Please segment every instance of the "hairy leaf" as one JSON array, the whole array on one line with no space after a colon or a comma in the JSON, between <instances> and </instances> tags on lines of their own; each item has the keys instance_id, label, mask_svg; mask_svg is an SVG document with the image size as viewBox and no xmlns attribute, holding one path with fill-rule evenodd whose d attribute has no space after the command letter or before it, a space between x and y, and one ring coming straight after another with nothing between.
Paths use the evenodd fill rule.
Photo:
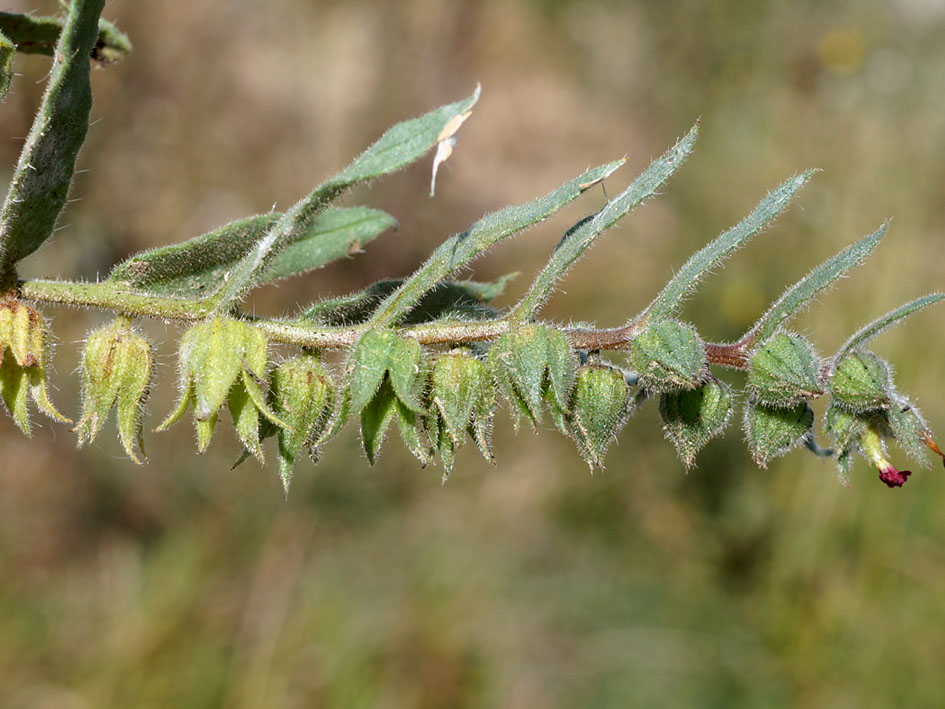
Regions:
<instances>
[{"instance_id":1,"label":"hairy leaf","mask_svg":"<svg viewBox=\"0 0 945 709\"><path fill-rule=\"evenodd\" d=\"M342 171L320 185L281 216L277 222L238 263L215 297L218 309L227 310L258 283L270 267L273 260L289 244L308 232L313 222L331 201L355 184L396 171L420 158L440 140L440 134L455 119L466 114L478 100L480 91L479 86L469 98L436 109L418 118L402 122L394 126Z\"/></svg>"},{"instance_id":2,"label":"hairy leaf","mask_svg":"<svg viewBox=\"0 0 945 709\"><path fill-rule=\"evenodd\" d=\"M806 276L785 291L781 296L755 324L744 338L750 342L765 341L814 297L851 269L863 263L886 233L889 224L888 219L879 229L839 253L816 267Z\"/></svg>"},{"instance_id":3,"label":"hairy leaf","mask_svg":"<svg viewBox=\"0 0 945 709\"><path fill-rule=\"evenodd\" d=\"M439 283L421 298L402 320L402 324L409 325L424 323L446 316L469 316L477 319L497 315L496 311L484 305L502 294L507 283L518 276L517 271L490 282L464 281L455 282L447 281ZM301 320L310 320L329 325L353 325L366 322L382 300L402 285L404 279L390 279L377 282L356 293L315 303L302 313Z\"/></svg>"},{"instance_id":4,"label":"hairy leaf","mask_svg":"<svg viewBox=\"0 0 945 709\"><path fill-rule=\"evenodd\" d=\"M381 304L371 321L375 325L386 326L397 322L412 309L422 296L450 274L462 267L498 241L546 218L616 170L624 161L620 160L587 171L570 182L540 198L524 204L511 206L488 215L474 224L470 229L454 236L442 243L422 266Z\"/></svg>"},{"instance_id":5,"label":"hairy leaf","mask_svg":"<svg viewBox=\"0 0 945 709\"><path fill-rule=\"evenodd\" d=\"M688 157L698 135L698 123L671 148L658 158L617 197L610 201L592 217L582 220L568 231L558 244L549 262L535 280L529 291L515 308L510 316L514 321L523 322L531 318L544 302L556 283L596 239L602 233L642 202L652 196Z\"/></svg>"},{"instance_id":6,"label":"hairy leaf","mask_svg":"<svg viewBox=\"0 0 945 709\"><path fill-rule=\"evenodd\" d=\"M0 215L0 282L9 277L18 261L32 253L52 236L59 215L65 204L78 153L85 139L92 99L89 75L89 55L98 33L98 20L105 0L74 0L57 46L49 81L43 99L23 148Z\"/></svg>"},{"instance_id":7,"label":"hairy leaf","mask_svg":"<svg viewBox=\"0 0 945 709\"><path fill-rule=\"evenodd\" d=\"M56 17L43 17L7 12L0 12L0 32L7 36L16 47L16 51L26 54L38 54L54 56L54 51L64 25L63 19ZM112 63L120 59L131 50L131 43L129 38L111 23L103 19L98 20L98 34L91 49L90 58L101 63Z\"/></svg>"},{"instance_id":8,"label":"hairy leaf","mask_svg":"<svg viewBox=\"0 0 945 709\"><path fill-rule=\"evenodd\" d=\"M687 293L692 291L705 274L763 228L771 220L787 207L796 194L816 171L808 170L784 182L767 195L748 216L691 257L682 267L637 320L650 319L658 320L671 317Z\"/></svg>"},{"instance_id":9,"label":"hairy leaf","mask_svg":"<svg viewBox=\"0 0 945 709\"><path fill-rule=\"evenodd\" d=\"M199 297L218 288L229 272L282 217L278 212L244 218L182 243L155 249L135 255L115 267L107 280L152 293L182 297ZM363 207L348 208L328 208L314 219L308 230L286 246L285 250L275 256L267 269L259 276L258 285L317 269L335 260L348 256L396 224L396 220L384 211Z\"/></svg>"},{"instance_id":10,"label":"hairy leaf","mask_svg":"<svg viewBox=\"0 0 945 709\"><path fill-rule=\"evenodd\" d=\"M13 73L13 62L15 55L16 49L13 43L0 31L0 100L5 98L9 90L11 84Z\"/></svg>"},{"instance_id":11,"label":"hairy leaf","mask_svg":"<svg viewBox=\"0 0 945 709\"><path fill-rule=\"evenodd\" d=\"M897 324L908 316L942 300L945 299L945 293L932 293L909 302L889 312L863 327L847 340L837 353L834 361L839 361L847 354L861 347L873 338L877 336L887 329Z\"/></svg>"}]
</instances>

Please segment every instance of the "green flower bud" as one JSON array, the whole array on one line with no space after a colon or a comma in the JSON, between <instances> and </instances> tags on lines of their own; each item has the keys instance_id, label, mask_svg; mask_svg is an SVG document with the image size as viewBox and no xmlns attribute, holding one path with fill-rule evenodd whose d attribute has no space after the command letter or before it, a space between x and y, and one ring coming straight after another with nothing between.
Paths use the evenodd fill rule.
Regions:
<instances>
[{"instance_id":1,"label":"green flower bud","mask_svg":"<svg viewBox=\"0 0 945 709\"><path fill-rule=\"evenodd\" d=\"M247 450L262 462L263 454L259 442L259 413L278 427L289 427L270 408L261 387L266 372L267 342L262 331L248 323L223 317L217 317L212 320L193 325L181 339L179 355L180 363L180 398L177 408L158 426L157 431L164 430L180 419L192 404L194 409L194 418L199 453L203 453L208 446L218 417L219 409L227 402L237 433Z\"/></svg>"},{"instance_id":2,"label":"green flower bud","mask_svg":"<svg viewBox=\"0 0 945 709\"><path fill-rule=\"evenodd\" d=\"M429 453L429 446L425 441L422 433L423 419L420 414L409 408L398 396L389 377L384 377L380 387L371 400L360 413L362 443L369 462L373 465L376 461L391 421L396 418L401 437L408 450L424 464L428 463Z\"/></svg>"},{"instance_id":3,"label":"green flower bud","mask_svg":"<svg viewBox=\"0 0 945 709\"><path fill-rule=\"evenodd\" d=\"M823 394L825 383L820 359L809 342L800 336L778 333L761 345L751 356L748 367L747 386L753 399L770 407L791 408L805 400L818 397Z\"/></svg>"},{"instance_id":4,"label":"green flower bud","mask_svg":"<svg viewBox=\"0 0 945 709\"><path fill-rule=\"evenodd\" d=\"M647 389L659 392L667 392L696 389L708 374L708 365L704 346L695 329L688 325L672 320L664 320L651 324L631 341L628 353L629 364L639 375L641 384Z\"/></svg>"},{"instance_id":5,"label":"green flower bud","mask_svg":"<svg viewBox=\"0 0 945 709\"><path fill-rule=\"evenodd\" d=\"M368 330L353 349L348 369L350 373L348 392L351 407L354 412L360 412L374 398L386 376L390 381L395 394L407 408L419 413L424 411L421 400L423 355L419 342L412 338L405 338L390 330Z\"/></svg>"},{"instance_id":6,"label":"green flower bud","mask_svg":"<svg viewBox=\"0 0 945 709\"><path fill-rule=\"evenodd\" d=\"M347 368L349 380L344 401L335 428L354 413L360 414L362 442L370 463L375 463L391 420L396 419L405 444L422 463L427 463L429 448L422 434L425 410L422 404L422 394L425 366L422 348L415 339L402 337L392 330L368 330L354 347Z\"/></svg>"},{"instance_id":7,"label":"green flower bud","mask_svg":"<svg viewBox=\"0 0 945 709\"><path fill-rule=\"evenodd\" d=\"M595 466L602 468L605 452L626 420L628 409L629 386L623 373L610 367L598 365L587 365L579 368L572 397L572 415L570 419L570 429L581 453L593 472Z\"/></svg>"},{"instance_id":8,"label":"green flower bud","mask_svg":"<svg viewBox=\"0 0 945 709\"><path fill-rule=\"evenodd\" d=\"M803 401L790 408L776 408L753 402L747 402L745 409L744 428L750 453L757 465L765 469L770 459L783 455L805 439L811 430L814 422L814 414L808 403Z\"/></svg>"},{"instance_id":9,"label":"green flower bud","mask_svg":"<svg viewBox=\"0 0 945 709\"><path fill-rule=\"evenodd\" d=\"M83 388L82 415L74 431L78 433L78 446L89 443L97 436L110 410L116 406L117 426L121 443L129 457L138 464L142 463L135 451L136 445L144 458L143 442L141 435L141 408L148 395L153 363L152 353L147 341L132 330L127 320L119 319L113 323L90 334L87 339L82 358L81 369Z\"/></svg>"},{"instance_id":10,"label":"green flower bud","mask_svg":"<svg viewBox=\"0 0 945 709\"><path fill-rule=\"evenodd\" d=\"M888 364L871 352L861 351L848 354L833 366L830 378L830 387L833 398L836 403L855 413L863 413L888 408L893 395L892 381Z\"/></svg>"},{"instance_id":11,"label":"green flower bud","mask_svg":"<svg viewBox=\"0 0 945 709\"><path fill-rule=\"evenodd\" d=\"M335 396L335 386L316 354L304 353L279 364L272 373L270 394L275 412L290 428L278 428L279 465L280 473L286 493L290 484L292 471L298 452L304 445L313 446L325 430L334 408Z\"/></svg>"},{"instance_id":12,"label":"green flower bud","mask_svg":"<svg viewBox=\"0 0 945 709\"><path fill-rule=\"evenodd\" d=\"M732 395L730 387L722 382L710 378L696 389L661 394L660 409L666 435L674 444L680 457L687 469L693 466L696 454L713 438L719 435L727 425L732 409Z\"/></svg>"},{"instance_id":13,"label":"green flower bud","mask_svg":"<svg viewBox=\"0 0 945 709\"><path fill-rule=\"evenodd\" d=\"M493 376L512 408L516 429L520 415L531 421L536 431L542 418L542 400L545 399L562 414L569 412L570 395L574 382L577 365L577 359L564 334L554 328L540 325L528 325L503 335L490 349L488 360Z\"/></svg>"},{"instance_id":14,"label":"green flower bud","mask_svg":"<svg viewBox=\"0 0 945 709\"><path fill-rule=\"evenodd\" d=\"M488 461L492 459L490 433L495 407L495 385L486 365L483 361L471 355L468 349L462 348L439 356L434 364L431 374L430 395L435 414L434 422L437 446L445 469L444 482L451 471L455 449L463 444L467 431L474 438Z\"/></svg>"},{"instance_id":15,"label":"green flower bud","mask_svg":"<svg viewBox=\"0 0 945 709\"><path fill-rule=\"evenodd\" d=\"M0 300L0 396L17 425L26 436L31 435L28 407L28 398L32 398L34 402L42 411L55 420L66 423L72 423L56 409L49 398L47 388L46 353L46 329L41 315L27 305L11 297Z\"/></svg>"}]
</instances>

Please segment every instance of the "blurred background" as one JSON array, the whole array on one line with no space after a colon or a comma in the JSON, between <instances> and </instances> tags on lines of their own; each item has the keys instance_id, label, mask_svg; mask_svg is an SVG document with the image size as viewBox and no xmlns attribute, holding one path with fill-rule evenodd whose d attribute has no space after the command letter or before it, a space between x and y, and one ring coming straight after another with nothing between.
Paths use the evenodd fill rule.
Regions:
<instances>
[{"instance_id":1,"label":"blurred background","mask_svg":"<svg viewBox=\"0 0 945 709\"><path fill-rule=\"evenodd\" d=\"M863 460L855 467L852 490L839 487L831 462L797 451L758 471L744 448L737 417L687 475L677 461L651 403L628 425L601 473L591 476L571 444L551 430L514 434L505 412L498 417L495 469L466 446L446 487L436 466L421 469L392 434L379 465L369 468L353 427L327 447L317 468L301 460L288 500L274 471L251 462L230 470L240 446L224 424L204 457L196 457L188 424L146 438L150 464L139 469L122 455L110 423L92 447L78 452L68 428L43 421L30 442L0 415L0 704L6 707L305 707L942 706L945 702L945 489L941 467L917 471L903 489L888 490ZM546 317L616 326L641 309L689 254L747 213L769 188L802 168L824 168L787 214L704 285L683 314L710 340L735 339L785 286L892 215L891 232L874 257L795 322L828 355L857 327L909 299L943 287L945 232L945 3L941 0L668 3L591 0L376 1L202 0L174 3L111 1L104 13L130 35L136 49L123 63L94 72L94 121L60 234L22 266L24 275L93 279L134 251L191 237L239 217L290 205L398 121L467 95L481 81L484 93L429 199L429 159L344 198L390 211L401 225L349 260L256 294L255 311L272 314L413 270L436 244L489 211L543 194L594 165L626 155L629 163L606 184L614 195L701 116L703 132L694 154L664 191L603 238L546 306ZM898 386L916 399L933 428L945 433L943 311L932 309L877 340L876 351L896 365ZM515 302L567 226L603 204L598 191L475 263L477 279L522 270L503 303ZM0 163L7 178L42 92L49 59L24 55L0 122ZM69 415L78 411L78 345L88 330L106 320L100 313L44 307L58 337L54 400ZM150 431L174 403L176 325L144 324L159 352L157 382L145 424ZM6 0L6 10L56 12L56 2Z\"/></svg>"}]
</instances>

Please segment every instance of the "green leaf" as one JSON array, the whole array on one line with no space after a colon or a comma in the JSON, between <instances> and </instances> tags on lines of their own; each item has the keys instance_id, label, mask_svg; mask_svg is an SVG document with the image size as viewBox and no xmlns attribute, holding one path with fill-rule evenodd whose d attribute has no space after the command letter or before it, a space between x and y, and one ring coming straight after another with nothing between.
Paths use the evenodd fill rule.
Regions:
<instances>
[{"instance_id":1,"label":"green leaf","mask_svg":"<svg viewBox=\"0 0 945 709\"><path fill-rule=\"evenodd\" d=\"M396 323L415 306L422 296L450 274L464 266L495 243L546 218L616 170L624 161L620 160L587 171L570 182L540 198L524 204L511 206L488 215L474 224L470 229L446 240L435 250L424 264L379 306L371 321L373 325L386 326Z\"/></svg>"},{"instance_id":2,"label":"green leaf","mask_svg":"<svg viewBox=\"0 0 945 709\"><path fill-rule=\"evenodd\" d=\"M942 300L945 299L945 293L932 293L909 302L889 312L863 327L852 336L846 342L840 349L834 359L835 362L840 360L847 354L861 347L887 329L897 324L908 316Z\"/></svg>"},{"instance_id":3,"label":"green leaf","mask_svg":"<svg viewBox=\"0 0 945 709\"><path fill-rule=\"evenodd\" d=\"M61 18L48 16L42 17L16 13L0 12L0 32L7 36L16 47L16 51L21 53L54 56L56 44L59 40L64 22ZM112 63L120 59L132 49L129 38L111 23L103 19L98 20L98 34L90 53L92 59L104 64Z\"/></svg>"},{"instance_id":4,"label":"green leaf","mask_svg":"<svg viewBox=\"0 0 945 709\"><path fill-rule=\"evenodd\" d=\"M901 399L894 402L885 413L888 424L892 435L906 454L914 461L924 467L929 467L929 458L924 436L928 433L928 428L917 409L907 401Z\"/></svg>"},{"instance_id":5,"label":"green leaf","mask_svg":"<svg viewBox=\"0 0 945 709\"><path fill-rule=\"evenodd\" d=\"M0 215L0 283L9 278L18 262L33 252L52 236L56 222L66 202L77 156L86 136L92 100L89 72L89 55L97 36L98 20L105 0L75 0L72 4L56 50L53 66L43 99L23 148Z\"/></svg>"},{"instance_id":6,"label":"green leaf","mask_svg":"<svg viewBox=\"0 0 945 709\"><path fill-rule=\"evenodd\" d=\"M637 320L658 320L671 317L687 294L694 290L700 280L714 267L762 229L771 220L787 207L801 187L808 181L815 171L808 170L784 182L766 196L747 217L695 254L687 261Z\"/></svg>"},{"instance_id":7,"label":"green leaf","mask_svg":"<svg viewBox=\"0 0 945 709\"><path fill-rule=\"evenodd\" d=\"M353 185L396 171L418 159L439 142L441 134L454 121L467 113L478 100L480 91L478 87L469 98L436 109L421 117L403 122L393 127L342 171L322 184L282 215L278 221L247 253L233 269L228 279L214 297L219 310L229 309L257 284L270 267L276 256L310 229L313 222L329 203Z\"/></svg>"},{"instance_id":8,"label":"green leaf","mask_svg":"<svg viewBox=\"0 0 945 709\"><path fill-rule=\"evenodd\" d=\"M5 98L9 90L11 84L13 73L13 62L16 51L14 44L0 31L0 100Z\"/></svg>"},{"instance_id":9,"label":"green leaf","mask_svg":"<svg viewBox=\"0 0 945 709\"><path fill-rule=\"evenodd\" d=\"M215 290L239 261L281 218L279 212L242 219L185 242L144 252L136 255L117 265L111 273L108 280L134 289L156 294L183 297L200 297ZM394 218L382 211L364 207L328 208L313 221L309 230L275 256L268 269L260 276L259 285L311 271L338 259L345 258L396 224Z\"/></svg>"},{"instance_id":10,"label":"green leaf","mask_svg":"<svg viewBox=\"0 0 945 709\"><path fill-rule=\"evenodd\" d=\"M524 322L532 318L544 302L557 282L596 239L601 234L642 202L652 196L688 157L698 135L698 123L689 132L659 158L653 161L647 169L621 194L609 202L596 214L579 222L567 232L558 244L549 262L536 279L527 294L514 309L510 316L513 322Z\"/></svg>"},{"instance_id":11,"label":"green leaf","mask_svg":"<svg viewBox=\"0 0 945 709\"><path fill-rule=\"evenodd\" d=\"M806 276L785 291L781 296L755 324L743 339L749 343L767 340L788 320L792 317L814 297L853 268L863 263L885 235L889 224L888 219L880 228L816 267Z\"/></svg>"},{"instance_id":12,"label":"green leaf","mask_svg":"<svg viewBox=\"0 0 945 709\"><path fill-rule=\"evenodd\" d=\"M385 377L380 387L370 402L360 413L362 440L369 462L373 465L376 461L385 438L390 423L396 416L403 441L410 451L425 464L427 460L426 449L420 437L418 415L406 407L399 399L393 388L389 377Z\"/></svg>"},{"instance_id":13,"label":"green leaf","mask_svg":"<svg viewBox=\"0 0 945 709\"><path fill-rule=\"evenodd\" d=\"M406 325L426 323L447 316L467 315L480 319L498 313L484 305L503 293L506 284L518 276L520 272L513 272L490 282L464 281L455 282L449 281L439 283L421 298L419 302L407 313L402 322ZM367 322L381 301L403 284L404 279L389 279L379 281L356 293L315 303L302 313L300 320L312 320L326 325L349 326Z\"/></svg>"}]
</instances>

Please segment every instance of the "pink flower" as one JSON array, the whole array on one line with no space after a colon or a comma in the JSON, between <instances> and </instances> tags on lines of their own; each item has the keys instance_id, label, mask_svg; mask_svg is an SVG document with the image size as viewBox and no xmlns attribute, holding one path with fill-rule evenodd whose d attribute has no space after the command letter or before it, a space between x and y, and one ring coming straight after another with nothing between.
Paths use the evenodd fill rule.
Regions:
<instances>
[{"instance_id":1,"label":"pink flower","mask_svg":"<svg viewBox=\"0 0 945 709\"><path fill-rule=\"evenodd\" d=\"M879 473L879 477L881 481L891 488L903 486L906 481L911 474L911 471L907 470L900 471L887 461L883 460L878 463Z\"/></svg>"}]
</instances>

